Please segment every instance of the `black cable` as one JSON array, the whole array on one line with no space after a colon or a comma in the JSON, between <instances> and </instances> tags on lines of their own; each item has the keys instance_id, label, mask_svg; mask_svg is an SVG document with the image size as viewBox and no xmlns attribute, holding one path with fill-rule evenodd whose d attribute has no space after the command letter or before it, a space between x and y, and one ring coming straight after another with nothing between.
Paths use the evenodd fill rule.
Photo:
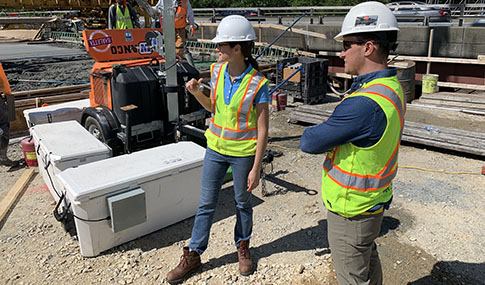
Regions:
<instances>
[{"instance_id":1,"label":"black cable","mask_svg":"<svg viewBox=\"0 0 485 285\"><path fill-rule=\"evenodd\" d=\"M48 155L46 152L44 163L44 168L48 176L52 188L60 200L61 199L65 199L65 193L61 195L59 193L55 187L51 176L48 168L51 164L50 159L46 164L47 157L50 153L51 155L53 153L51 151ZM85 222L97 222L111 219L111 217L109 216L105 218L98 219L94 219L90 220L91 219L86 219L76 216L71 210L73 217ZM68 203L66 209L69 210L71 206L71 203Z\"/></svg>"}]
</instances>

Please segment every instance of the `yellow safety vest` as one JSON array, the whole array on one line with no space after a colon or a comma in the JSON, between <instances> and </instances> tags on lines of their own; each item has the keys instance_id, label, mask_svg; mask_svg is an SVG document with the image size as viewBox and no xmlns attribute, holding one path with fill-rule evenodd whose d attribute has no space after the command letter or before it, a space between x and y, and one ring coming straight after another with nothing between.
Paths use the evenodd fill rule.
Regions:
<instances>
[{"instance_id":1,"label":"yellow safety vest","mask_svg":"<svg viewBox=\"0 0 485 285\"><path fill-rule=\"evenodd\" d=\"M257 93L262 86L267 83L267 79L259 72L253 68L251 71L245 74L239 87L233 96L229 105L226 105L224 98L224 76L227 66L227 62L223 63L216 63L211 66L211 91L212 115L210 120L209 127L206 131L205 135L207 139L207 146L217 152L226 155L241 157L255 155L257 142L257 113L253 105L254 99Z\"/></svg>"},{"instance_id":2,"label":"yellow safety vest","mask_svg":"<svg viewBox=\"0 0 485 285\"><path fill-rule=\"evenodd\" d=\"M187 4L187 0L179 0L178 3L175 13L175 28L178 29L185 28L186 24Z\"/></svg>"},{"instance_id":3,"label":"yellow safety vest","mask_svg":"<svg viewBox=\"0 0 485 285\"><path fill-rule=\"evenodd\" d=\"M119 5L117 5L116 12L116 29L133 29L133 26L128 7L126 5L124 15L122 12Z\"/></svg>"},{"instance_id":4,"label":"yellow safety vest","mask_svg":"<svg viewBox=\"0 0 485 285\"><path fill-rule=\"evenodd\" d=\"M392 196L392 181L397 173L398 152L404 124L405 98L403 90L396 76L374 79L363 85L361 89L355 92L344 99L359 96L365 96L375 101L384 111L387 121L386 128L380 140L375 144L369 147L358 147L351 142L334 148L328 153L323 165L322 182L322 198L325 205L329 210L345 217L352 217L363 213L380 203L388 202Z\"/></svg>"}]
</instances>

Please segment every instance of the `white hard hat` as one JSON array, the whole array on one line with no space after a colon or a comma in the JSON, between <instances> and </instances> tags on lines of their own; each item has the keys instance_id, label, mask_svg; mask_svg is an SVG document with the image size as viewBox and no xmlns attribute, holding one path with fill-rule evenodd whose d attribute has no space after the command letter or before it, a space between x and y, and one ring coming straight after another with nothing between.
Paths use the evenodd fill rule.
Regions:
<instances>
[{"instance_id":1,"label":"white hard hat","mask_svg":"<svg viewBox=\"0 0 485 285\"><path fill-rule=\"evenodd\" d=\"M234 42L251 41L256 40L255 32L252 26L248 20L244 17L239 15L231 15L222 19L217 29L216 33L216 37L211 40L215 43L226 42Z\"/></svg>"},{"instance_id":2,"label":"white hard hat","mask_svg":"<svg viewBox=\"0 0 485 285\"><path fill-rule=\"evenodd\" d=\"M369 2L364 2L357 5L352 8L345 17L342 26L342 30L338 35L333 38L337 41L343 41L343 36L357 33L376 32L395 31L399 31L399 30L396 18L390 9L380 2L371 1Z\"/></svg>"}]
</instances>

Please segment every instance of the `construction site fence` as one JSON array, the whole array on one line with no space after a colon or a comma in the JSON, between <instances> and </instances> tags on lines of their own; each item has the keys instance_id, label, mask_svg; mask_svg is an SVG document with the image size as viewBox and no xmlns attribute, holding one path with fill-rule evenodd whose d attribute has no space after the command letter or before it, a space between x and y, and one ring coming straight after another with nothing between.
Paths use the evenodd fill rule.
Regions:
<instances>
[{"instance_id":1,"label":"construction site fence","mask_svg":"<svg viewBox=\"0 0 485 285\"><path fill-rule=\"evenodd\" d=\"M271 60L275 60L285 58L293 57L298 55L298 48L292 48L273 46L268 48L261 55L262 58ZM207 41L187 41L186 46L190 51L194 51L200 53L205 53L209 56L216 56L215 47L216 49L216 43L211 42ZM258 45L253 48L252 53L254 55L259 55L268 45Z\"/></svg>"},{"instance_id":2,"label":"construction site fence","mask_svg":"<svg viewBox=\"0 0 485 285\"><path fill-rule=\"evenodd\" d=\"M55 15L59 13L77 15L82 11L88 9L108 9L110 5L113 1L107 0L90 0L76 1L66 0L62 1L56 0L32 0L28 1L20 0L4 0L0 2L0 11L0 16L22 16L33 14L40 15L44 14ZM300 15L306 12L306 17L325 16L343 16L354 6L304 6L300 7L259 7L203 8L193 8L196 17L216 17L222 15L224 11L257 11L259 16L275 17ZM485 3L482 1L477 1L473 3L465 3L462 1L461 3L414 5L401 5L401 7L437 7L450 10L451 16L455 17L464 16L479 16L485 12ZM153 7L158 1L156 0L147 0Z\"/></svg>"}]
</instances>

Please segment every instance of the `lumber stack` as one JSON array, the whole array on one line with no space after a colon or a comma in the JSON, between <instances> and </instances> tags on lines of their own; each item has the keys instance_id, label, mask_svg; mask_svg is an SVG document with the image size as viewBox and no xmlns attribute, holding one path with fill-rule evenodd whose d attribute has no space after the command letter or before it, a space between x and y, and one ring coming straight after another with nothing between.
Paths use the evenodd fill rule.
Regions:
<instances>
[{"instance_id":1,"label":"lumber stack","mask_svg":"<svg viewBox=\"0 0 485 285\"><path fill-rule=\"evenodd\" d=\"M27 125L23 113L24 110L38 107L44 104L52 105L71 101L89 98L90 84L80 84L82 85L66 86L33 90L13 92L12 94L15 98L15 102L16 120L9 123L12 134L25 132L27 129Z\"/></svg>"},{"instance_id":2,"label":"lumber stack","mask_svg":"<svg viewBox=\"0 0 485 285\"><path fill-rule=\"evenodd\" d=\"M438 92L440 93L427 94L423 93L418 100L415 100L411 103L415 106L425 107L437 109L442 109L462 112L465 113L477 115L485 115L485 94L472 94L444 92Z\"/></svg>"},{"instance_id":3,"label":"lumber stack","mask_svg":"<svg viewBox=\"0 0 485 285\"><path fill-rule=\"evenodd\" d=\"M409 121L405 121L402 139L402 141L414 143L445 149L482 156L485 156L485 133L474 132L453 128L437 126L432 126L435 130L428 130L429 126L424 123ZM286 115L290 122L304 122L312 124L319 124L325 121L333 112L333 108L327 104L322 105L304 105L294 108L290 113Z\"/></svg>"}]
</instances>

